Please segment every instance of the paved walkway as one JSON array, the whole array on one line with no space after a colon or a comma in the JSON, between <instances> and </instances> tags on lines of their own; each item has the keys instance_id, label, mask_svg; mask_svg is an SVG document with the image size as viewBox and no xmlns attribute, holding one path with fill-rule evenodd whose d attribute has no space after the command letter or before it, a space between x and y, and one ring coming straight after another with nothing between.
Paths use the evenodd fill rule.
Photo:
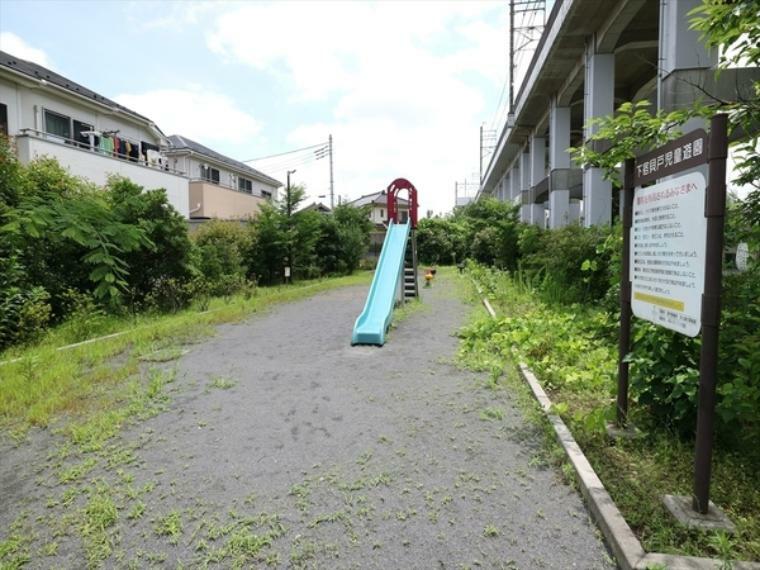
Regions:
<instances>
[{"instance_id":1,"label":"paved walkway","mask_svg":"<svg viewBox=\"0 0 760 570\"><path fill-rule=\"evenodd\" d=\"M221 327L216 337L195 346L178 361L177 390L168 411L124 431L123 441L140 441L135 462L123 468L132 489L144 489L145 514L131 521L127 515L133 505L127 494L121 501L118 524L111 530L113 554L104 565L145 567L153 563L167 567L213 565L335 568L613 568L578 494L561 482L557 473L535 461L540 443L505 393L480 388L476 377L451 365L458 344L453 334L470 310L458 298L451 280L440 280L424 295L424 307L403 320L383 348L349 347L351 327L363 304L366 288L346 288L280 307L240 324ZM56 556L33 560L32 567L81 567L84 553L77 537L63 537ZM166 531L171 513L181 530Z\"/></svg>"}]
</instances>

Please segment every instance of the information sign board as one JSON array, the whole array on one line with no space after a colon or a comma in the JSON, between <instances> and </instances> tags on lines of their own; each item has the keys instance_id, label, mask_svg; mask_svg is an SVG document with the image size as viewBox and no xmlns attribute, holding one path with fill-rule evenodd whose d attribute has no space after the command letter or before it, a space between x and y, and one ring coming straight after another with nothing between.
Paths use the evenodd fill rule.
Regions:
<instances>
[{"instance_id":1,"label":"information sign board","mask_svg":"<svg viewBox=\"0 0 760 570\"><path fill-rule=\"evenodd\" d=\"M706 234L707 222L704 214L706 181L702 173L694 172L645 188L638 188L634 191L630 248L631 307L635 316L691 337L698 336L701 326L701 306L704 289Z\"/></svg>"}]
</instances>

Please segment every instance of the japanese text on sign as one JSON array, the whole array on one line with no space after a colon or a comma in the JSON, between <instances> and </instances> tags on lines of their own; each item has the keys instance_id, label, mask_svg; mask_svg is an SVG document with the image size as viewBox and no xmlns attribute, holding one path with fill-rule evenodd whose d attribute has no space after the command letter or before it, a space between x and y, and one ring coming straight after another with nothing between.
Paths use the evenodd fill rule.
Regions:
<instances>
[{"instance_id":1,"label":"japanese text on sign","mask_svg":"<svg viewBox=\"0 0 760 570\"><path fill-rule=\"evenodd\" d=\"M633 221L631 231L630 270L632 290L631 306L635 316L694 338L699 332L701 304L704 282L704 261L706 238L706 220L704 216L705 180L701 173L694 172L647 188L636 188L633 202Z\"/></svg>"}]
</instances>

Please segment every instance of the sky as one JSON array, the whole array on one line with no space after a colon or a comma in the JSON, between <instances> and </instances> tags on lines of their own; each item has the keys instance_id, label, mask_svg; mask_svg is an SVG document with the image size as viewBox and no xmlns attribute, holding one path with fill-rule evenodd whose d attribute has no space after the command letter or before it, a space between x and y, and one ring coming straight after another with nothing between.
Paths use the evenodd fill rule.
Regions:
<instances>
[{"instance_id":1,"label":"sky","mask_svg":"<svg viewBox=\"0 0 760 570\"><path fill-rule=\"evenodd\" d=\"M503 89L507 73L508 5L503 1L415 2L239 2L79 1L1 0L0 5L0 49L41 64L152 119L165 134L181 134L241 161L326 142L331 133L334 141L334 186L336 195L350 199L385 188L396 177L407 177L418 189L421 212L444 213L453 207L455 181L476 180L479 166L479 126L497 124L506 99ZM306 186L308 201L329 201L329 160L316 160L314 149L249 164L284 182L287 170L295 169L292 182Z\"/></svg>"}]
</instances>

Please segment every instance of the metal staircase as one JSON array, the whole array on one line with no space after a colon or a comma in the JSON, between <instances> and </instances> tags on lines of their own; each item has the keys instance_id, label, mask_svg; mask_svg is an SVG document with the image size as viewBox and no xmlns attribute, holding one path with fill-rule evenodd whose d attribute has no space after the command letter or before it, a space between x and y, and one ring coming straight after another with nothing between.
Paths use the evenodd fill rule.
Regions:
<instances>
[{"instance_id":1,"label":"metal staircase","mask_svg":"<svg viewBox=\"0 0 760 570\"><path fill-rule=\"evenodd\" d=\"M416 233L413 229L407 244L405 255L404 266L403 297L404 302L410 299L419 297L418 273L416 243Z\"/></svg>"}]
</instances>

